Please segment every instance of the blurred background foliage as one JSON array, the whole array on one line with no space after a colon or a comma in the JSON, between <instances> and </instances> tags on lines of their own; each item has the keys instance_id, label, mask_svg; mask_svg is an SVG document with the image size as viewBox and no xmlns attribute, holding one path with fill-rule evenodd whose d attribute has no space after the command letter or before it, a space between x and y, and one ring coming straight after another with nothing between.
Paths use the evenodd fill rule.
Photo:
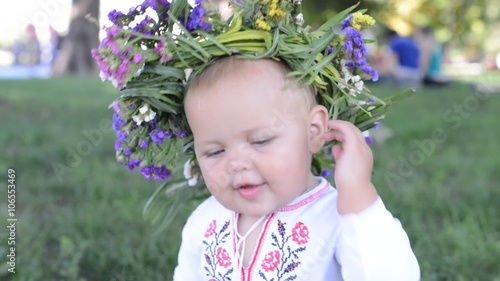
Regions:
<instances>
[{"instance_id":1,"label":"blurred background foliage","mask_svg":"<svg viewBox=\"0 0 500 281\"><path fill-rule=\"evenodd\" d=\"M416 27L431 27L435 30L437 39L443 43L448 43L472 56L480 56L486 53L495 53L500 51L500 7L497 0L459 0L455 1L441 0L370 0L358 1L354 0L336 1L307 0L303 1L305 21L313 26L319 25L334 14L346 8L359 3L359 8L366 9L377 20L379 31L384 27L388 27L403 35L411 35Z\"/></svg>"}]
</instances>

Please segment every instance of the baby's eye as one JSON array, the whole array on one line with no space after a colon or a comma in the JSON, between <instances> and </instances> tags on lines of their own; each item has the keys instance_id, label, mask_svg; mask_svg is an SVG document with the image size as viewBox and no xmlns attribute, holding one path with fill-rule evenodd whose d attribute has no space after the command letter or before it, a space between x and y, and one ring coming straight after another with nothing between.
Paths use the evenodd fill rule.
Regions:
<instances>
[{"instance_id":1,"label":"baby's eye","mask_svg":"<svg viewBox=\"0 0 500 281\"><path fill-rule=\"evenodd\" d=\"M268 143L273 139L271 138L267 138L269 139L265 139L252 141L252 144L257 145L263 145Z\"/></svg>"},{"instance_id":2,"label":"baby's eye","mask_svg":"<svg viewBox=\"0 0 500 281\"><path fill-rule=\"evenodd\" d=\"M214 157L219 155L223 153L225 151L221 149L218 150L210 151L206 153L206 156L209 157Z\"/></svg>"}]
</instances>

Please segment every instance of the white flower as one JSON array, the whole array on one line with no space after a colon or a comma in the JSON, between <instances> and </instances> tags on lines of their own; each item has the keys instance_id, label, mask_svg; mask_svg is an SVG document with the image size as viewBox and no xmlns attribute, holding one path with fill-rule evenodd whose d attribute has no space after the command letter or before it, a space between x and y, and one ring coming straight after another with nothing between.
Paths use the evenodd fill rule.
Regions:
<instances>
[{"instance_id":1,"label":"white flower","mask_svg":"<svg viewBox=\"0 0 500 281\"><path fill-rule=\"evenodd\" d=\"M118 81L114 78L108 78L108 81L109 79L112 83L112 84L115 88L119 88Z\"/></svg>"},{"instance_id":2,"label":"white flower","mask_svg":"<svg viewBox=\"0 0 500 281\"><path fill-rule=\"evenodd\" d=\"M353 76L347 69L348 68L343 67L342 69L344 83L339 84L340 89L345 89L349 87L345 85L346 84L350 84L354 86L354 88L350 87L349 88L349 94L353 96L355 96L360 93L361 93L363 89L364 83L359 75L357 75Z\"/></svg>"},{"instance_id":3,"label":"white flower","mask_svg":"<svg viewBox=\"0 0 500 281\"><path fill-rule=\"evenodd\" d=\"M137 71L133 76L134 77L136 77L140 75L143 71L145 67L145 64L143 64Z\"/></svg>"},{"instance_id":4,"label":"white flower","mask_svg":"<svg viewBox=\"0 0 500 281\"><path fill-rule=\"evenodd\" d=\"M357 90L358 90L359 93L362 92L364 84L364 82L362 81L360 76L359 75L355 75L357 76L352 77L352 82Z\"/></svg>"},{"instance_id":5,"label":"white flower","mask_svg":"<svg viewBox=\"0 0 500 281\"><path fill-rule=\"evenodd\" d=\"M344 73L344 81L347 83L351 80L352 76L353 75L349 72L347 68L343 67L342 70L343 75Z\"/></svg>"},{"instance_id":6,"label":"white flower","mask_svg":"<svg viewBox=\"0 0 500 281\"><path fill-rule=\"evenodd\" d=\"M150 109L148 104L144 104L140 109L139 107L139 115L136 115L132 116L133 121L139 126L143 123L141 122L148 122L152 120L153 120L157 113Z\"/></svg>"},{"instance_id":7,"label":"white flower","mask_svg":"<svg viewBox=\"0 0 500 281\"><path fill-rule=\"evenodd\" d=\"M146 104L144 104L139 110L140 114L144 114L149 110L149 106Z\"/></svg>"},{"instance_id":8,"label":"white flower","mask_svg":"<svg viewBox=\"0 0 500 281\"><path fill-rule=\"evenodd\" d=\"M139 126L143 121L143 120L140 116L136 115L132 116L133 121Z\"/></svg>"},{"instance_id":9,"label":"white flower","mask_svg":"<svg viewBox=\"0 0 500 281\"><path fill-rule=\"evenodd\" d=\"M185 76L185 80L183 81L184 85L186 85L193 71L193 69L189 68L185 69L184 68Z\"/></svg>"},{"instance_id":10,"label":"white flower","mask_svg":"<svg viewBox=\"0 0 500 281\"><path fill-rule=\"evenodd\" d=\"M367 130L365 131L362 132L362 133L365 138L369 137L370 135L369 131Z\"/></svg>"},{"instance_id":11,"label":"white flower","mask_svg":"<svg viewBox=\"0 0 500 281\"><path fill-rule=\"evenodd\" d=\"M156 115L156 112L155 112L151 110L150 109L150 114L149 114L144 117L144 121L147 122L151 121L152 120L153 120Z\"/></svg>"},{"instance_id":12,"label":"white flower","mask_svg":"<svg viewBox=\"0 0 500 281\"><path fill-rule=\"evenodd\" d=\"M200 175L198 172L194 174L193 173L193 172L195 165L191 160L188 160L184 165L183 175L188 181L188 185L191 186L195 186L197 183Z\"/></svg>"},{"instance_id":13,"label":"white flower","mask_svg":"<svg viewBox=\"0 0 500 281\"><path fill-rule=\"evenodd\" d=\"M298 13L300 14L297 14L295 18L298 25L302 25L304 22L303 14L302 13Z\"/></svg>"},{"instance_id":14,"label":"white flower","mask_svg":"<svg viewBox=\"0 0 500 281\"><path fill-rule=\"evenodd\" d=\"M99 75L101 79L101 81L103 81L107 80L107 78L103 71L100 71Z\"/></svg>"}]
</instances>

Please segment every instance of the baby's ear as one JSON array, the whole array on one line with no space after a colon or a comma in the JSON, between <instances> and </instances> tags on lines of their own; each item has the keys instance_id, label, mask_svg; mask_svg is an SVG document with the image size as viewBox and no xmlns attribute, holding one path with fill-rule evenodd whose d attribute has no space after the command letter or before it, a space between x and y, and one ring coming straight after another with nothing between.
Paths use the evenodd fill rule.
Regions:
<instances>
[{"instance_id":1,"label":"baby's ear","mask_svg":"<svg viewBox=\"0 0 500 281\"><path fill-rule=\"evenodd\" d=\"M311 108L309 115L309 149L311 153L315 153L319 151L323 146L325 142L324 135L327 129L328 113L327 109L321 105L316 105Z\"/></svg>"}]
</instances>

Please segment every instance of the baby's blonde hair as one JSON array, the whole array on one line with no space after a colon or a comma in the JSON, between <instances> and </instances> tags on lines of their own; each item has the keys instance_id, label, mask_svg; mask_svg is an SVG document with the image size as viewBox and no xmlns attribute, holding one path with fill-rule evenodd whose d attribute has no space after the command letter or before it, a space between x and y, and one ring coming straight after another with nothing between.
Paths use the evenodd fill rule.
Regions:
<instances>
[{"instance_id":1,"label":"baby's blonde hair","mask_svg":"<svg viewBox=\"0 0 500 281\"><path fill-rule=\"evenodd\" d=\"M232 56L222 58L218 59L215 63L206 69L200 74L192 80L187 92L195 91L204 88L210 88L216 85L219 78L230 74L233 75L242 75L244 79L247 74L243 71L237 71L242 68L247 60ZM313 86L305 87L303 81L296 81L295 79L286 77L286 75L292 71L288 65L284 62L271 59L265 59L263 60L273 61L283 75L284 82L287 87L291 86L300 92L305 94L306 103L310 108L318 104L316 98L316 92Z\"/></svg>"}]
</instances>

